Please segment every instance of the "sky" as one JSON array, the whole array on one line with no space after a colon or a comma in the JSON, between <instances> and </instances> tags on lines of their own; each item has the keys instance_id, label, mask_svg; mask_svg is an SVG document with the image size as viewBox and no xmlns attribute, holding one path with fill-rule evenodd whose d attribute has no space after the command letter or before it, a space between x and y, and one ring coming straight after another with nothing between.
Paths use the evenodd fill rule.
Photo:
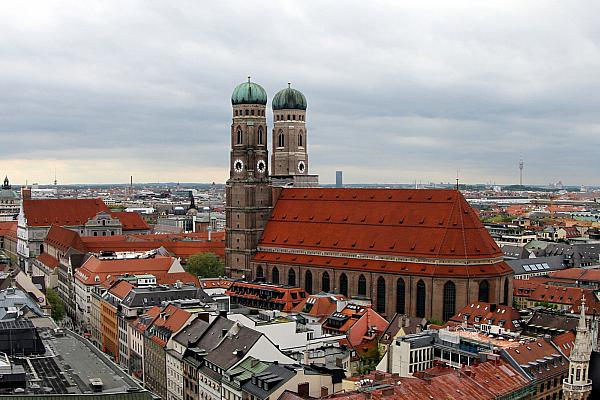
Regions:
<instances>
[{"instance_id":1,"label":"sky","mask_svg":"<svg viewBox=\"0 0 600 400\"><path fill-rule=\"evenodd\" d=\"M0 171L16 183L50 183L56 174L59 183L127 183L131 174L135 182L224 182L228 177L231 115L231 91L249 75L266 89L270 99L289 82L307 96L308 147L311 173L319 174L321 183L335 182L335 170L343 170L346 183L453 182L458 174L463 183L518 184L518 159L524 158L524 183L600 184L600 23L600 2L594 1L284 1L85 1L4 1L0 9Z\"/></svg>"}]
</instances>

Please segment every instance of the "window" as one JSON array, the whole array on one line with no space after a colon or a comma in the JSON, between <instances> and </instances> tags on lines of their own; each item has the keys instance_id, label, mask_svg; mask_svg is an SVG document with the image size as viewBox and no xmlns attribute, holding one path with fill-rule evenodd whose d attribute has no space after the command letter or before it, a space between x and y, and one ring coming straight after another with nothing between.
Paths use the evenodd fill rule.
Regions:
<instances>
[{"instance_id":1,"label":"window","mask_svg":"<svg viewBox=\"0 0 600 400\"><path fill-rule=\"evenodd\" d=\"M417 291L416 316L420 318L424 318L425 316L425 306L426 298L425 285L423 281L419 280L417 284Z\"/></svg>"},{"instance_id":2,"label":"window","mask_svg":"<svg viewBox=\"0 0 600 400\"><path fill-rule=\"evenodd\" d=\"M345 295L343 296L348 296L348 279L345 273L342 273L340 276L340 294Z\"/></svg>"},{"instance_id":3,"label":"window","mask_svg":"<svg viewBox=\"0 0 600 400\"><path fill-rule=\"evenodd\" d=\"M385 314L386 304L386 283L384 278L380 276L377 281L376 304L376 311L381 314Z\"/></svg>"},{"instance_id":4,"label":"window","mask_svg":"<svg viewBox=\"0 0 600 400\"><path fill-rule=\"evenodd\" d=\"M402 314L406 313L405 312L405 284L404 279L400 278L397 280L396 291L396 312Z\"/></svg>"},{"instance_id":5,"label":"window","mask_svg":"<svg viewBox=\"0 0 600 400\"><path fill-rule=\"evenodd\" d=\"M243 136L241 128L238 128L237 131L237 140L236 142L238 145L243 143Z\"/></svg>"},{"instance_id":6,"label":"window","mask_svg":"<svg viewBox=\"0 0 600 400\"><path fill-rule=\"evenodd\" d=\"M361 296L366 296L366 280L365 276L361 274L358 281L358 295Z\"/></svg>"},{"instance_id":7,"label":"window","mask_svg":"<svg viewBox=\"0 0 600 400\"><path fill-rule=\"evenodd\" d=\"M507 278L505 278L504 287L503 305L508 305L509 293L509 279Z\"/></svg>"},{"instance_id":8,"label":"window","mask_svg":"<svg viewBox=\"0 0 600 400\"><path fill-rule=\"evenodd\" d=\"M330 290L330 277L328 272L324 272L322 276L322 281L321 290L324 292L329 292Z\"/></svg>"},{"instance_id":9,"label":"window","mask_svg":"<svg viewBox=\"0 0 600 400\"><path fill-rule=\"evenodd\" d=\"M278 147L284 147L285 145L285 140L283 132L284 131L280 131L278 137Z\"/></svg>"},{"instance_id":10,"label":"window","mask_svg":"<svg viewBox=\"0 0 600 400\"><path fill-rule=\"evenodd\" d=\"M274 267L272 271L272 283L277 284L279 283L279 272L277 267Z\"/></svg>"},{"instance_id":11,"label":"window","mask_svg":"<svg viewBox=\"0 0 600 400\"><path fill-rule=\"evenodd\" d=\"M301 132L298 136L298 145L299 147L303 147L303 136Z\"/></svg>"},{"instance_id":12,"label":"window","mask_svg":"<svg viewBox=\"0 0 600 400\"><path fill-rule=\"evenodd\" d=\"M261 265L259 265L256 270L256 276L258 279L263 278L263 273L264 275L263 269Z\"/></svg>"},{"instance_id":13,"label":"window","mask_svg":"<svg viewBox=\"0 0 600 400\"><path fill-rule=\"evenodd\" d=\"M446 321L450 319L454 315L455 311L456 293L456 289L455 285L451 280L445 283L443 291L443 320Z\"/></svg>"},{"instance_id":14,"label":"window","mask_svg":"<svg viewBox=\"0 0 600 400\"><path fill-rule=\"evenodd\" d=\"M310 294L312 294L312 274L310 270L307 270L305 273L305 290Z\"/></svg>"},{"instance_id":15,"label":"window","mask_svg":"<svg viewBox=\"0 0 600 400\"><path fill-rule=\"evenodd\" d=\"M259 126L258 131L258 144L261 145L263 144L263 131L262 126Z\"/></svg>"},{"instance_id":16,"label":"window","mask_svg":"<svg viewBox=\"0 0 600 400\"><path fill-rule=\"evenodd\" d=\"M295 286L296 284L296 275L294 270L292 269L291 268L288 272L288 285L291 286Z\"/></svg>"},{"instance_id":17,"label":"window","mask_svg":"<svg viewBox=\"0 0 600 400\"><path fill-rule=\"evenodd\" d=\"M487 280L483 280L482 282L481 280L479 287L478 300L481 302L489 302L489 283Z\"/></svg>"}]
</instances>

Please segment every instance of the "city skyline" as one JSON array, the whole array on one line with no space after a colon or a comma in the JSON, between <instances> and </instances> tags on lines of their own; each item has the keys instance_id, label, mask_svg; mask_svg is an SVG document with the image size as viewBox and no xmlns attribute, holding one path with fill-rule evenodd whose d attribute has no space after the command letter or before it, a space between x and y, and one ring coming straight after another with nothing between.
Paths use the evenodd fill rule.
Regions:
<instances>
[{"instance_id":1,"label":"city skyline","mask_svg":"<svg viewBox=\"0 0 600 400\"><path fill-rule=\"evenodd\" d=\"M279 3L276 8L242 2L203 6L182 2L176 7L131 3L117 7L115 3L80 4L63 2L58 5L6 6L0 14L4 58L0 68L2 132L5 149L0 160L0 171L16 183L52 183L56 169L59 184L128 182L131 174L137 182L225 182L228 168L231 90L249 75L267 90L269 131L273 126L270 100L289 81L306 95L312 172L320 175L322 183L335 183L335 170L343 170L346 183L453 182L459 169L462 183L518 184L520 159L524 159L523 184L541 184L559 181L571 185L599 183L594 173L600 165L593 149L600 145L600 127L597 103L600 32L594 27L595 4L586 1L574 5L508 2L480 5L432 3L417 6L378 2L367 8L362 3L314 4Z\"/></svg>"}]
</instances>

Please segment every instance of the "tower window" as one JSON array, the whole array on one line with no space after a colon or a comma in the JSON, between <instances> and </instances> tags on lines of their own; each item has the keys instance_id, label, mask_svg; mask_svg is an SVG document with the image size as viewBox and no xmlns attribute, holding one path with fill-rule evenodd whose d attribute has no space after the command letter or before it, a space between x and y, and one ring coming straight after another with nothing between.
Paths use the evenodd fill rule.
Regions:
<instances>
[{"instance_id":1,"label":"tower window","mask_svg":"<svg viewBox=\"0 0 600 400\"><path fill-rule=\"evenodd\" d=\"M249 110L247 109L246 108L245 113L246 116L249 115Z\"/></svg>"},{"instance_id":2,"label":"tower window","mask_svg":"<svg viewBox=\"0 0 600 400\"><path fill-rule=\"evenodd\" d=\"M284 147L285 145L285 138L283 132L284 131L280 131L278 137L278 147Z\"/></svg>"},{"instance_id":3,"label":"tower window","mask_svg":"<svg viewBox=\"0 0 600 400\"><path fill-rule=\"evenodd\" d=\"M290 116L288 113L287 118L288 121L291 120Z\"/></svg>"},{"instance_id":4,"label":"tower window","mask_svg":"<svg viewBox=\"0 0 600 400\"><path fill-rule=\"evenodd\" d=\"M242 144L243 142L243 137L242 130L239 128L238 127L237 134L237 144Z\"/></svg>"},{"instance_id":5,"label":"tower window","mask_svg":"<svg viewBox=\"0 0 600 400\"><path fill-rule=\"evenodd\" d=\"M262 126L259 126L258 131L258 144L261 145L263 144L263 131Z\"/></svg>"},{"instance_id":6,"label":"tower window","mask_svg":"<svg viewBox=\"0 0 600 400\"><path fill-rule=\"evenodd\" d=\"M456 289L455 285L451 280L445 283L443 290L443 320L446 321L450 319L455 313Z\"/></svg>"},{"instance_id":7,"label":"tower window","mask_svg":"<svg viewBox=\"0 0 600 400\"><path fill-rule=\"evenodd\" d=\"M254 111L253 108L250 112L251 115L254 115Z\"/></svg>"},{"instance_id":8,"label":"tower window","mask_svg":"<svg viewBox=\"0 0 600 400\"><path fill-rule=\"evenodd\" d=\"M235 110L235 116L238 116L238 110Z\"/></svg>"},{"instance_id":9,"label":"tower window","mask_svg":"<svg viewBox=\"0 0 600 400\"><path fill-rule=\"evenodd\" d=\"M301 147L303 146L303 135L300 133L298 137L298 146Z\"/></svg>"},{"instance_id":10,"label":"tower window","mask_svg":"<svg viewBox=\"0 0 600 400\"><path fill-rule=\"evenodd\" d=\"M296 116L294 115L292 115L292 120L296 120Z\"/></svg>"}]
</instances>

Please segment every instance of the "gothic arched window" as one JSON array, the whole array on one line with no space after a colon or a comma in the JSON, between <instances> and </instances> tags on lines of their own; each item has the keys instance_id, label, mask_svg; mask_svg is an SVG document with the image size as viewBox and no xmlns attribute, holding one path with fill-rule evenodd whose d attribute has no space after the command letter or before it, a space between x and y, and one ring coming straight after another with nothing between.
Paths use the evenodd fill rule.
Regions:
<instances>
[{"instance_id":1,"label":"gothic arched window","mask_svg":"<svg viewBox=\"0 0 600 400\"><path fill-rule=\"evenodd\" d=\"M292 269L290 269L288 273L288 285L291 286L295 286L296 284L296 274L294 270Z\"/></svg>"},{"instance_id":2,"label":"gothic arched window","mask_svg":"<svg viewBox=\"0 0 600 400\"><path fill-rule=\"evenodd\" d=\"M348 296L348 279L345 273L342 273L340 276L340 294L345 295L343 296Z\"/></svg>"},{"instance_id":3,"label":"gothic arched window","mask_svg":"<svg viewBox=\"0 0 600 400\"><path fill-rule=\"evenodd\" d=\"M444 286L443 293L443 320L446 321L450 319L455 313L456 293L456 289L455 284L451 281L447 281Z\"/></svg>"},{"instance_id":4,"label":"gothic arched window","mask_svg":"<svg viewBox=\"0 0 600 400\"><path fill-rule=\"evenodd\" d=\"M310 294L312 294L312 286L313 288L312 281L312 274L310 270L307 270L305 273L305 290Z\"/></svg>"},{"instance_id":5,"label":"gothic arched window","mask_svg":"<svg viewBox=\"0 0 600 400\"><path fill-rule=\"evenodd\" d=\"M503 305L508 305L509 293L509 279L507 278L505 278L504 287Z\"/></svg>"},{"instance_id":6,"label":"gothic arched window","mask_svg":"<svg viewBox=\"0 0 600 400\"><path fill-rule=\"evenodd\" d=\"M241 128L238 128L237 131L237 139L236 143L238 144L242 144L243 142L243 136Z\"/></svg>"},{"instance_id":7,"label":"gothic arched window","mask_svg":"<svg viewBox=\"0 0 600 400\"><path fill-rule=\"evenodd\" d=\"M277 267L274 267L272 271L272 283L277 284L279 283L279 271Z\"/></svg>"},{"instance_id":8,"label":"gothic arched window","mask_svg":"<svg viewBox=\"0 0 600 400\"><path fill-rule=\"evenodd\" d=\"M329 272L324 272L322 276L322 281L321 290L324 292L329 292L330 290L330 277L328 273Z\"/></svg>"},{"instance_id":9,"label":"gothic arched window","mask_svg":"<svg viewBox=\"0 0 600 400\"><path fill-rule=\"evenodd\" d=\"M283 131L280 131L278 137L278 147L284 147L285 145L285 139Z\"/></svg>"},{"instance_id":10,"label":"gothic arched window","mask_svg":"<svg viewBox=\"0 0 600 400\"><path fill-rule=\"evenodd\" d=\"M386 283L384 277L379 277L377 281L376 301L376 311L381 314L384 314L386 309Z\"/></svg>"},{"instance_id":11,"label":"gothic arched window","mask_svg":"<svg viewBox=\"0 0 600 400\"><path fill-rule=\"evenodd\" d=\"M417 284L417 290L416 297L417 295L416 312L416 316L420 318L424 318L425 316L426 291L424 282L420 279Z\"/></svg>"},{"instance_id":12,"label":"gothic arched window","mask_svg":"<svg viewBox=\"0 0 600 400\"><path fill-rule=\"evenodd\" d=\"M484 280L480 282L479 286L478 297L478 301L483 302L489 302L489 282L486 280Z\"/></svg>"},{"instance_id":13,"label":"gothic arched window","mask_svg":"<svg viewBox=\"0 0 600 400\"><path fill-rule=\"evenodd\" d=\"M303 145L303 136L301 132L298 136L298 145L299 147L303 147L304 143Z\"/></svg>"},{"instance_id":14,"label":"gothic arched window","mask_svg":"<svg viewBox=\"0 0 600 400\"><path fill-rule=\"evenodd\" d=\"M259 265L256 270L256 278L259 279L263 278L264 274L263 269L261 265Z\"/></svg>"},{"instance_id":15,"label":"gothic arched window","mask_svg":"<svg viewBox=\"0 0 600 400\"><path fill-rule=\"evenodd\" d=\"M397 280L396 291L396 312L402 314L406 313L405 312L405 284L404 279L400 278Z\"/></svg>"},{"instance_id":16,"label":"gothic arched window","mask_svg":"<svg viewBox=\"0 0 600 400\"><path fill-rule=\"evenodd\" d=\"M258 144L261 145L263 144L263 129L261 125L258 129Z\"/></svg>"},{"instance_id":17,"label":"gothic arched window","mask_svg":"<svg viewBox=\"0 0 600 400\"><path fill-rule=\"evenodd\" d=\"M361 274L358 281L358 295L361 296L366 296L367 289L366 288L366 280L365 276Z\"/></svg>"}]
</instances>

